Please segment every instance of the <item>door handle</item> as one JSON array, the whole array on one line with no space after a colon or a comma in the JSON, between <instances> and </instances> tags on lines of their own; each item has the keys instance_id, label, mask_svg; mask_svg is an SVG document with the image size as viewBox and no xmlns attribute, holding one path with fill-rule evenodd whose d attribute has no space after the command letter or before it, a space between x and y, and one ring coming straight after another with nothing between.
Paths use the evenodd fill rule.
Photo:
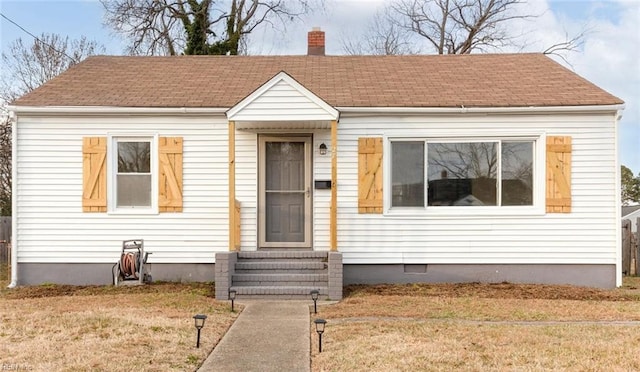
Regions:
<instances>
[{"instance_id":1,"label":"door handle","mask_svg":"<svg viewBox=\"0 0 640 372\"><path fill-rule=\"evenodd\" d=\"M306 195L306 197L310 197L310 189L307 185L305 193Z\"/></svg>"}]
</instances>

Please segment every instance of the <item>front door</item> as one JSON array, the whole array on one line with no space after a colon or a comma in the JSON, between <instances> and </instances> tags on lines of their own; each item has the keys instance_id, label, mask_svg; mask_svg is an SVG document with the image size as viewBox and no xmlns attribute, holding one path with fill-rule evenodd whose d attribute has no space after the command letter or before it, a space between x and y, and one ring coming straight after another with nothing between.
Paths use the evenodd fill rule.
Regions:
<instances>
[{"instance_id":1,"label":"front door","mask_svg":"<svg viewBox=\"0 0 640 372\"><path fill-rule=\"evenodd\" d=\"M259 191L259 241L260 247L269 248L311 248L311 137L269 137L261 136L259 143Z\"/></svg>"}]
</instances>

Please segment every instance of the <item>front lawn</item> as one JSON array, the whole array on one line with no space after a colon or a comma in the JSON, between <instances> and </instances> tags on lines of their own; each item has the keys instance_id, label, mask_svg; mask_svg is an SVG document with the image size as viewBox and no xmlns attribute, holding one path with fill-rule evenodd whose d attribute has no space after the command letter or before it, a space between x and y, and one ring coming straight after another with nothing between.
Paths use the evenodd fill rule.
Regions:
<instances>
[{"instance_id":1,"label":"front lawn","mask_svg":"<svg viewBox=\"0 0 640 372\"><path fill-rule=\"evenodd\" d=\"M312 371L533 371L550 370L597 371L601 370L616 371L640 370L640 359L637 354L640 343L640 278L625 278L625 287L608 291L580 287L500 284L470 284L355 286L347 287L345 299L340 304L319 306L319 313L311 318L323 318L328 321L323 338L323 353L318 353L318 338L312 328Z\"/></svg>"},{"instance_id":2,"label":"front lawn","mask_svg":"<svg viewBox=\"0 0 640 372\"><path fill-rule=\"evenodd\" d=\"M608 291L580 287L500 284L464 284L353 286L345 287L345 299L338 304L318 306L319 313L310 316L329 320L323 338L323 352L318 354L318 339L311 324L312 371L445 371L458 370L481 371L598 370L619 371L640 370L637 348L640 343L640 278L626 278L623 288ZM0 364L3 369L44 371L194 371L198 368L238 315L230 312L229 303L213 300L213 284L183 284L160 283L134 287L95 286L82 287L49 285L0 290ZM195 349L196 334L192 316L198 313L209 315L201 337L201 348Z\"/></svg>"},{"instance_id":3,"label":"front lawn","mask_svg":"<svg viewBox=\"0 0 640 372\"><path fill-rule=\"evenodd\" d=\"M0 367L13 370L58 371L192 371L197 369L233 322L238 313L231 313L228 303L215 301L213 297L213 284L173 284L165 283L133 287L96 286L82 287L49 285L0 290L0 346ZM196 338L193 316L199 313L206 314L208 318L201 334L201 348L195 348Z\"/></svg>"}]
</instances>

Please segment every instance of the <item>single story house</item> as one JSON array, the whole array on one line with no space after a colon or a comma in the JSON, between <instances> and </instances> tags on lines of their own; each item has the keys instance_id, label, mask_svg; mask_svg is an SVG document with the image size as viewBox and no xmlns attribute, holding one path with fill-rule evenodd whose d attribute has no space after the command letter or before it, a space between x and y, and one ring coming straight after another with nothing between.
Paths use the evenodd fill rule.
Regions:
<instances>
[{"instance_id":1,"label":"single story house","mask_svg":"<svg viewBox=\"0 0 640 372\"><path fill-rule=\"evenodd\" d=\"M343 284L406 282L495 282L558 283L611 288L621 284L619 173L616 135L623 102L542 54L416 55L406 56L325 56L323 31L310 31L308 56L186 56L166 57L92 56L13 103L13 285L53 283L111 283L111 268L120 257L122 240L144 238L154 280L216 281L218 298L225 298L231 287L241 295L303 295L316 286L329 298L340 298Z\"/></svg>"},{"instance_id":2,"label":"single story house","mask_svg":"<svg viewBox=\"0 0 640 372\"><path fill-rule=\"evenodd\" d=\"M633 206L622 206L621 209L622 220L630 220L631 224L631 232L637 232L637 227L638 218L640 218L640 205L635 205Z\"/></svg>"}]
</instances>

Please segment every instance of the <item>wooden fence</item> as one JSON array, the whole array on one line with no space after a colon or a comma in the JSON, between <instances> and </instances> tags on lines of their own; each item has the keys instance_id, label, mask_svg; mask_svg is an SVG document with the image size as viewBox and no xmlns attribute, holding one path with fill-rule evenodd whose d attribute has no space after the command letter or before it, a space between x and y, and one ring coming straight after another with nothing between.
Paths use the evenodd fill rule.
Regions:
<instances>
[{"instance_id":1,"label":"wooden fence","mask_svg":"<svg viewBox=\"0 0 640 372\"><path fill-rule=\"evenodd\" d=\"M5 241L10 242L11 240L11 232L12 230L11 217L6 217L2 216L4 217L0 217L0 241Z\"/></svg>"},{"instance_id":2,"label":"wooden fence","mask_svg":"<svg viewBox=\"0 0 640 372\"><path fill-rule=\"evenodd\" d=\"M9 279L10 275L11 251L11 244L10 246L11 238L11 217L0 217L0 280Z\"/></svg>"},{"instance_id":3,"label":"wooden fence","mask_svg":"<svg viewBox=\"0 0 640 372\"><path fill-rule=\"evenodd\" d=\"M637 220L638 231L634 232L632 230L632 221L627 219L622 221L622 269L623 275L632 276L636 276L640 274L640 217Z\"/></svg>"},{"instance_id":4,"label":"wooden fence","mask_svg":"<svg viewBox=\"0 0 640 372\"><path fill-rule=\"evenodd\" d=\"M11 265L11 246L8 242L4 241L0 241L0 280L10 280Z\"/></svg>"}]
</instances>

